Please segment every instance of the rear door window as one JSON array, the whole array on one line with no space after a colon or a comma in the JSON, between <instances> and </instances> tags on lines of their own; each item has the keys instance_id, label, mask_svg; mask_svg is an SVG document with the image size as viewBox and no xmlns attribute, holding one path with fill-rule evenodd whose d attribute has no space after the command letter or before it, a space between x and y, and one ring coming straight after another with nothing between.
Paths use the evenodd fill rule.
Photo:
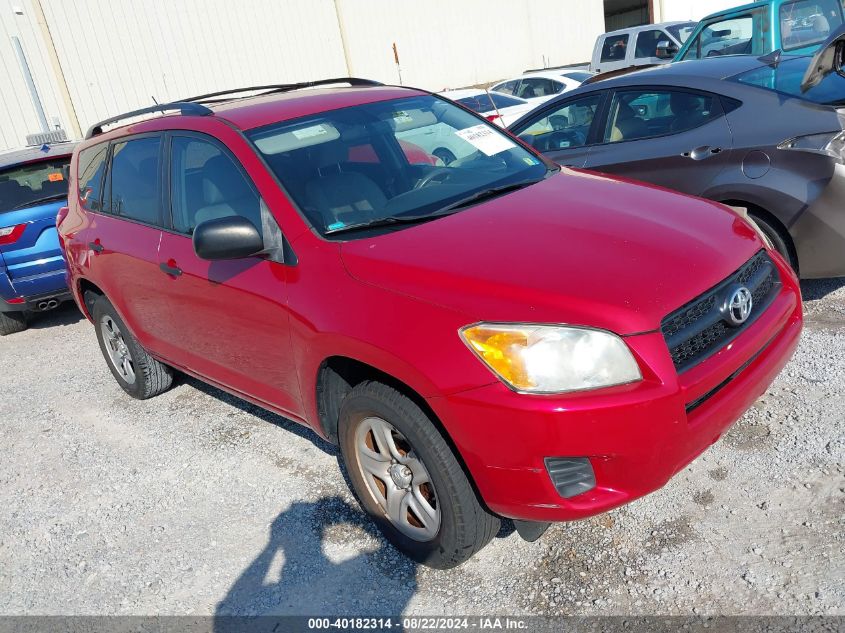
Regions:
<instances>
[{"instance_id":1,"label":"rear door window","mask_svg":"<svg viewBox=\"0 0 845 633\"><path fill-rule=\"evenodd\" d=\"M67 183L64 176L64 169L71 160L67 157L23 165L6 170L0 173L0 213L12 210L55 201L67 196Z\"/></svg>"},{"instance_id":2,"label":"rear door window","mask_svg":"<svg viewBox=\"0 0 845 633\"><path fill-rule=\"evenodd\" d=\"M717 99L709 94L675 90L633 90L620 91L615 94L610 109L604 141L612 143L680 133L702 125L721 113Z\"/></svg>"},{"instance_id":3,"label":"rear door window","mask_svg":"<svg viewBox=\"0 0 845 633\"><path fill-rule=\"evenodd\" d=\"M611 35L607 36L602 47L601 62L607 62L624 61L626 57L626 53L629 39L629 34L622 34L618 35Z\"/></svg>"},{"instance_id":4,"label":"rear door window","mask_svg":"<svg viewBox=\"0 0 845 633\"><path fill-rule=\"evenodd\" d=\"M160 158L161 138L156 136L131 139L114 143L112 147L111 167L109 173L108 212L116 215L148 224L160 225L161 221L160 206Z\"/></svg>"},{"instance_id":5,"label":"rear door window","mask_svg":"<svg viewBox=\"0 0 845 633\"><path fill-rule=\"evenodd\" d=\"M81 207L86 210L95 212L102 210L102 188L109 147L107 143L103 143L80 151L78 162L78 175L77 179L78 195Z\"/></svg>"},{"instance_id":6,"label":"rear door window","mask_svg":"<svg viewBox=\"0 0 845 633\"><path fill-rule=\"evenodd\" d=\"M247 218L260 233L262 229L260 205L260 198L242 171L230 156L215 143L198 137L174 136L171 143L171 209L173 228L182 233L191 234L197 225L205 221L226 217L239 216Z\"/></svg>"},{"instance_id":7,"label":"rear door window","mask_svg":"<svg viewBox=\"0 0 845 633\"><path fill-rule=\"evenodd\" d=\"M548 78L528 78L523 80L520 90L519 97L523 99L552 96L561 92L564 87L562 83Z\"/></svg>"}]
</instances>

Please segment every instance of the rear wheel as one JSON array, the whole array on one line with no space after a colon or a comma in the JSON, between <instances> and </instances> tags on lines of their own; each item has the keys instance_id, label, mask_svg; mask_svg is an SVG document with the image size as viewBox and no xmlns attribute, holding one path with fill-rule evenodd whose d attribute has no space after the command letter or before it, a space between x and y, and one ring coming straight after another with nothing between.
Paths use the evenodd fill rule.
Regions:
<instances>
[{"instance_id":1,"label":"rear wheel","mask_svg":"<svg viewBox=\"0 0 845 633\"><path fill-rule=\"evenodd\" d=\"M96 333L101 350L113 375L122 388L131 396L138 399L146 399L166 391L172 384L173 374L170 368L151 357L140 345L130 332L107 298L101 296L95 302L93 312Z\"/></svg>"},{"instance_id":2,"label":"rear wheel","mask_svg":"<svg viewBox=\"0 0 845 633\"><path fill-rule=\"evenodd\" d=\"M27 323L26 314L23 312L0 312L0 336L4 336L23 331L27 329Z\"/></svg>"},{"instance_id":3,"label":"rear wheel","mask_svg":"<svg viewBox=\"0 0 845 633\"><path fill-rule=\"evenodd\" d=\"M372 517L388 540L413 560L431 567L445 569L459 565L485 546L499 530L500 520L483 507L453 452L427 414L411 400L391 387L377 382L365 382L355 386L342 403L338 430L342 455L352 487L362 506Z\"/></svg>"}]
</instances>

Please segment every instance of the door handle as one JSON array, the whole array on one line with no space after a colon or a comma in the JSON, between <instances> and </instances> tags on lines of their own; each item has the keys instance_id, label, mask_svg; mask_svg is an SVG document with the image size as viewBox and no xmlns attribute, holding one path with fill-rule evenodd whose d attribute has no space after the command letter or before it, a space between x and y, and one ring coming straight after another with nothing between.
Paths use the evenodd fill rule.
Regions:
<instances>
[{"instance_id":1,"label":"door handle","mask_svg":"<svg viewBox=\"0 0 845 633\"><path fill-rule=\"evenodd\" d=\"M711 156L716 155L722 152L722 147L701 146L689 151L683 153L682 156L696 161L705 159Z\"/></svg>"},{"instance_id":2,"label":"door handle","mask_svg":"<svg viewBox=\"0 0 845 633\"><path fill-rule=\"evenodd\" d=\"M179 276L182 274L182 270L177 266L176 266L174 261L170 260L169 262L164 262L160 263L160 270L165 273L169 275L175 276Z\"/></svg>"},{"instance_id":3,"label":"door handle","mask_svg":"<svg viewBox=\"0 0 845 633\"><path fill-rule=\"evenodd\" d=\"M93 242L89 242L88 247L96 253L101 253L104 249L104 247L100 244L99 240L97 240Z\"/></svg>"}]
</instances>

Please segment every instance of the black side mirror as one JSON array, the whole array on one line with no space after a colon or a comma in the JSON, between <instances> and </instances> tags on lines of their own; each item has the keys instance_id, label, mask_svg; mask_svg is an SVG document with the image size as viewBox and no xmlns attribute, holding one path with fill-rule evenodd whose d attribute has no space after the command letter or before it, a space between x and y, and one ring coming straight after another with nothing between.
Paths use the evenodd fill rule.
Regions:
<instances>
[{"instance_id":1,"label":"black side mirror","mask_svg":"<svg viewBox=\"0 0 845 633\"><path fill-rule=\"evenodd\" d=\"M264 249L263 239L255 226L248 220L240 216L228 216L202 222L196 227L193 234L193 245L196 254L199 258L212 261L237 259L260 255Z\"/></svg>"},{"instance_id":2,"label":"black side mirror","mask_svg":"<svg viewBox=\"0 0 845 633\"><path fill-rule=\"evenodd\" d=\"M657 45L655 56L661 59L671 59L675 57L679 51L679 47L671 41L660 41Z\"/></svg>"}]
</instances>

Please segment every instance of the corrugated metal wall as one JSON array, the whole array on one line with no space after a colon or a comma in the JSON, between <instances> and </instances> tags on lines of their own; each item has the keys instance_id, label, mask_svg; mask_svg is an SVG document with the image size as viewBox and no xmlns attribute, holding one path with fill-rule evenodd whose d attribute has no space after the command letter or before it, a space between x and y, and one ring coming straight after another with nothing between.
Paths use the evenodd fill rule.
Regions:
<instances>
[{"instance_id":1,"label":"corrugated metal wall","mask_svg":"<svg viewBox=\"0 0 845 633\"><path fill-rule=\"evenodd\" d=\"M710 14L725 9L746 4L752 0L662 0L662 17L659 21L671 21L692 20L697 21Z\"/></svg>"},{"instance_id":2,"label":"corrugated metal wall","mask_svg":"<svg viewBox=\"0 0 845 633\"><path fill-rule=\"evenodd\" d=\"M394 0L337 0L352 73L397 83L398 75L391 46L397 44L404 83L434 90L462 87L489 82L534 68L549 66L588 61L597 35L605 30L602 0L573 1L551 0L429 0L424 3L398 2Z\"/></svg>"},{"instance_id":3,"label":"corrugated metal wall","mask_svg":"<svg viewBox=\"0 0 845 633\"><path fill-rule=\"evenodd\" d=\"M0 107L0 148L23 145L25 134L40 131L9 37L21 36L48 118L55 117L72 136L74 114L82 130L98 120L149 104L225 88L339 76L356 75L394 83L399 82L391 44L398 45L404 83L437 90L489 82L532 68L587 61L604 23L603 0L432 0L412 2L396 0L6 0L0 0ZM42 10L46 21L42 29L37 17ZM63 76L68 98L61 90Z\"/></svg>"},{"instance_id":4,"label":"corrugated metal wall","mask_svg":"<svg viewBox=\"0 0 845 633\"><path fill-rule=\"evenodd\" d=\"M36 133L41 131L38 117L25 82L23 73L12 42L13 37L19 38L27 59L48 123L52 127L56 118L59 125L68 129L69 119L61 104L61 99L41 35L35 13L27 2L18 0L0 0L0 149L23 145L26 133ZM20 9L20 15L15 9Z\"/></svg>"}]
</instances>

